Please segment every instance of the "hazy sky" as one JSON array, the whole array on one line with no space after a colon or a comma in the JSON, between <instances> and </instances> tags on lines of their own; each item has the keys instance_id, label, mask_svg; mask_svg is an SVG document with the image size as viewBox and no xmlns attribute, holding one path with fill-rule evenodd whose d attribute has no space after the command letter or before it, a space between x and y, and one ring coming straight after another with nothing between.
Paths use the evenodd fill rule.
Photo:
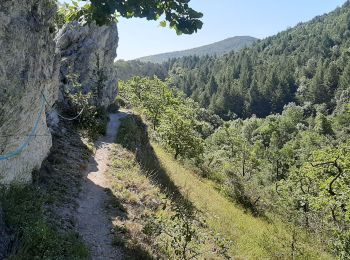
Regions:
<instances>
[{"instance_id":1,"label":"hazy sky","mask_svg":"<svg viewBox=\"0 0 350 260\"><path fill-rule=\"evenodd\" d=\"M304 22L310 20L315 16L329 12L346 2L345 0L193 0L189 3L195 10L203 12L204 16L204 27L197 34L177 36L174 30L160 27L158 22L148 21L144 19L121 19L118 24L120 37L118 51L118 59L131 59L154 54L191 48L211 43L225 39L229 37L247 35L262 38L276 34L278 32L293 26L302 21Z\"/></svg>"}]
</instances>

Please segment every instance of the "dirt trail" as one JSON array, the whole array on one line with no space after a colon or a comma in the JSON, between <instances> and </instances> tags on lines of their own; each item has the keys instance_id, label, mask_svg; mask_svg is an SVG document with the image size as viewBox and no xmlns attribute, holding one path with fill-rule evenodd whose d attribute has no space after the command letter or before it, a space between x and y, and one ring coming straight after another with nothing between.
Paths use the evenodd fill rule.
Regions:
<instances>
[{"instance_id":1,"label":"dirt trail","mask_svg":"<svg viewBox=\"0 0 350 260\"><path fill-rule=\"evenodd\" d=\"M122 259L123 257L121 250L114 246L112 246L113 235L111 231L113 228L111 220L106 209L106 204L109 198L106 189L110 188L109 185L108 179L105 174L108 167L108 162L109 152L117 134L120 123L120 119L126 116L126 113L121 112L117 114L109 114L110 121L108 123L106 136L99 139L96 144L97 148L95 155L90 161L82 185L82 189L78 203L79 204L76 217L77 221L78 231L89 247L91 252L92 259Z\"/></svg>"}]
</instances>

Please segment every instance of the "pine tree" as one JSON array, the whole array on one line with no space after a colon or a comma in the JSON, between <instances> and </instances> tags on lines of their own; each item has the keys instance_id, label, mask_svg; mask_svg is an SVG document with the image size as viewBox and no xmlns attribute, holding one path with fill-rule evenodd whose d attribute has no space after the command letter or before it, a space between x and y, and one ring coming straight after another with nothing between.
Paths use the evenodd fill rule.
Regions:
<instances>
[{"instance_id":1,"label":"pine tree","mask_svg":"<svg viewBox=\"0 0 350 260\"><path fill-rule=\"evenodd\" d=\"M350 85L350 63L348 63L348 64L345 68L340 78L340 85L343 90L349 89Z\"/></svg>"}]
</instances>

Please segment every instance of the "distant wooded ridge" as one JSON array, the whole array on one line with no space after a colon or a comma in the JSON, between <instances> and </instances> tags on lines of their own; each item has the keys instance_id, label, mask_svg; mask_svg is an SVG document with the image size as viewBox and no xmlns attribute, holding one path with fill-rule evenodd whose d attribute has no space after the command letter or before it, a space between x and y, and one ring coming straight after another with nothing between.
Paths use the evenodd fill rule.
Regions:
<instances>
[{"instance_id":1,"label":"distant wooded ridge","mask_svg":"<svg viewBox=\"0 0 350 260\"><path fill-rule=\"evenodd\" d=\"M212 44L206 45L199 47L181 51L178 51L147 56L136 59L137 60L144 62L160 63L168 61L169 59L185 57L186 56L203 56L207 55L212 56L221 56L232 51L238 51L242 49L251 45L259 39L249 36L235 36Z\"/></svg>"}]
</instances>

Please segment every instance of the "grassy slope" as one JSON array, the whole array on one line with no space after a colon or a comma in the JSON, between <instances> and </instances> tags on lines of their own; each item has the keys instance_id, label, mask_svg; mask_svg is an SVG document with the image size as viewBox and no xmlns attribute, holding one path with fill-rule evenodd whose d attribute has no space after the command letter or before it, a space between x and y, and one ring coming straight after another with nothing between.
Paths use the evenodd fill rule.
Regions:
<instances>
[{"instance_id":1,"label":"grassy slope","mask_svg":"<svg viewBox=\"0 0 350 260\"><path fill-rule=\"evenodd\" d=\"M142 233L142 219L144 215L149 213L157 208L161 203L161 191L155 187L145 175L137 162L134 154L120 145L115 145L112 149L110 157L110 167L108 171L112 187L109 201L106 207L110 210L114 208L117 212L117 218L113 221L115 238L113 242L114 245L123 248L127 259L152 259L151 255L154 249L152 244L149 244L149 239Z\"/></svg>"},{"instance_id":2,"label":"grassy slope","mask_svg":"<svg viewBox=\"0 0 350 260\"><path fill-rule=\"evenodd\" d=\"M158 145L153 144L154 149L159 160L171 179L183 192L187 193L190 199L198 209L206 213L209 226L217 232L223 234L235 242L231 252L233 255L251 259L273 258L286 259L290 253L292 241L290 236L284 230L274 226L261 219L252 216L244 212L244 210L238 207L217 192L211 183L200 178L176 161ZM301 238L298 246L303 248L304 254L300 259L331 259L331 257L324 253L313 245L313 248L309 248Z\"/></svg>"},{"instance_id":3,"label":"grassy slope","mask_svg":"<svg viewBox=\"0 0 350 260\"><path fill-rule=\"evenodd\" d=\"M112 175L115 182L115 188L113 192L127 210L131 221L122 221L122 225L134 234L138 244L149 252L156 249L149 245L145 247L141 245L147 243L152 245L155 241L146 238L139 232L133 232L136 225L142 225L142 220L134 217L144 215L146 209L153 211L152 207L147 206L147 201L161 201L165 194L171 194L189 199L197 209L204 213L206 219L208 232L218 233L227 240L234 241L228 252L237 259L333 259L323 251L316 239L311 240L304 232L281 224L272 224L261 218L254 217L238 206L233 203L217 191L213 183L200 177L182 165L180 161L175 161L172 156L155 143L150 143L141 118L134 115L133 119L123 120L119 131L118 142L123 146L117 146L116 150L112 156ZM134 155L134 151L138 151L138 155ZM293 257L292 245L295 249ZM138 203L143 207L137 207ZM136 241L131 238L127 240ZM292 239L294 233L295 239ZM213 259L209 257L204 259ZM136 208L143 209L140 211Z\"/></svg>"},{"instance_id":4,"label":"grassy slope","mask_svg":"<svg viewBox=\"0 0 350 260\"><path fill-rule=\"evenodd\" d=\"M117 140L118 144L113 147L110 162L109 176L111 177L112 191L111 197L113 202L109 207L113 207L125 212L114 220L115 230L115 239L114 244L124 248L127 256L131 259L181 259L174 251L172 246L168 247L171 239L169 235L174 231L172 223L167 222L164 227L168 232L162 232L161 235L155 234L146 234L142 231L153 218L155 216L161 216L169 221L171 216L175 214L173 206L182 204L187 199L176 191L177 187L172 184L166 173L160 166L156 156L150 144L141 119L137 117L122 119L122 121ZM197 221L202 217L196 214L196 219L193 223L193 226L196 230L201 238L193 240L190 244L189 248L198 248L197 252L201 252L199 259L220 259L226 252L226 246L231 243L223 237L217 234L198 222ZM179 221L177 227L182 224ZM188 256L193 253L188 252Z\"/></svg>"}]
</instances>

